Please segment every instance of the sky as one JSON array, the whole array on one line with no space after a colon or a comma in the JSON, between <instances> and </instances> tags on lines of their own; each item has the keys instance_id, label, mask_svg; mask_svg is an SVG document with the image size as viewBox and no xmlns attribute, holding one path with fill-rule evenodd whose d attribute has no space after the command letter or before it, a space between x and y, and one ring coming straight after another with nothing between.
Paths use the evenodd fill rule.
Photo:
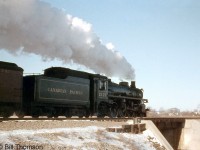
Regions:
<instances>
[{"instance_id":1,"label":"sky","mask_svg":"<svg viewBox=\"0 0 200 150\"><path fill-rule=\"evenodd\" d=\"M79 18L91 31L89 36L94 37L95 44L100 42L99 46L105 49L106 45L111 45L108 49L112 49L113 57L121 61L113 63L115 70L115 75L119 73L121 81L123 75L126 75L134 70L133 76L135 76L136 86L144 89L144 98L149 100L148 106L156 109L165 108L178 108L182 110L195 110L200 103L200 68L199 70L200 62L200 1L196 0L143 0L103 0L99 1L95 0L91 1L87 0L59 0L55 1L51 0L42 0L41 3L46 2L53 8L52 11L62 11L64 14ZM63 62L63 59L53 58L45 54L46 57L42 57L36 53L31 52L27 53L23 53L19 46L17 53L13 53L5 48L9 45L5 45L3 39L0 43L0 61L6 61L13 62L24 68L24 73L42 73L42 70L52 66L62 66L84 70L88 70L81 65L72 65L69 61ZM97 57L103 57L108 60L113 59L102 56L106 52L98 53ZM59 20L52 16L52 24L56 24ZM97 72L105 68L100 67L93 72ZM49 31L49 33L57 32L57 29ZM78 33L73 36L84 36ZM35 31L41 27L35 26ZM15 39L20 38L19 36L15 35ZM74 42L81 43L80 39ZM129 67L123 67L131 65L133 70ZM110 75L107 71L111 68L107 68L106 73ZM4 33L1 28L0 34ZM31 11L28 8L25 12ZM76 61L81 64L83 61ZM61 36L62 31L58 32ZM19 8L20 12L23 6ZM78 51L77 54L83 54ZM0 27L3 23L0 22ZM11 44L13 39L10 39ZM74 55L74 60L77 58ZM123 74L120 75L120 70ZM10 35L7 40L9 41ZM124 66L121 65L123 62Z\"/></svg>"}]
</instances>

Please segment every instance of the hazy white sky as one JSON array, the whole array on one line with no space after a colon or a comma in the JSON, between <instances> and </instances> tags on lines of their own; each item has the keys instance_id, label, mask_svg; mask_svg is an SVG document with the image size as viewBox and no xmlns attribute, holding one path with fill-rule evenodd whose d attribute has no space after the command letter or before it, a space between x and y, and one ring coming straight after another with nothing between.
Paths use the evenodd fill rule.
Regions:
<instances>
[{"instance_id":1,"label":"hazy white sky","mask_svg":"<svg viewBox=\"0 0 200 150\"><path fill-rule=\"evenodd\" d=\"M104 45L111 42L110 46L114 45L114 50L119 52L135 70L135 78L137 87L144 89L144 97L149 99L149 106L158 109L161 107L167 108L176 107L182 109L195 109L200 102L200 35L200 1L196 0L146 0L103 0L99 1L95 0L59 0L55 1L51 0L44 0L54 8L54 11L62 11L66 14L82 19L89 27L98 39ZM5 49L4 41L0 41L0 60L13 62L24 68L24 73L41 72L46 68L52 66L61 66L70 67L69 62L66 64L56 59L49 60L44 62L40 56L33 54L22 54L18 52L14 55ZM0 16L0 34L3 34L3 20ZM54 24L60 19L54 19L57 17L52 17L50 24ZM119 68L122 69L121 63L116 63ZM35 26L34 32L37 32L37 26ZM50 33L57 32L56 28L55 31L50 31ZM124 70L130 72L128 67ZM29 12L31 8L30 4L30 9L24 10ZM62 38L62 34L56 39ZM81 43L78 39L76 43ZM81 65L77 67L83 69ZM116 56L120 55L116 52ZM98 53L100 58L101 53ZM43 9L37 9L40 11ZM19 18L13 18L17 20Z\"/></svg>"}]
</instances>

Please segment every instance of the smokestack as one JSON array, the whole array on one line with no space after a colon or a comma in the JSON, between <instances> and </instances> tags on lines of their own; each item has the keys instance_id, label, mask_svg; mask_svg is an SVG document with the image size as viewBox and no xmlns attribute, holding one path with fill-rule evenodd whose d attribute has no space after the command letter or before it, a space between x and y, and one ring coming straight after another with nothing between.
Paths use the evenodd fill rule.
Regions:
<instances>
[{"instance_id":1,"label":"smokestack","mask_svg":"<svg viewBox=\"0 0 200 150\"><path fill-rule=\"evenodd\" d=\"M131 86L129 87L133 88L136 88L135 81L131 81Z\"/></svg>"},{"instance_id":2,"label":"smokestack","mask_svg":"<svg viewBox=\"0 0 200 150\"><path fill-rule=\"evenodd\" d=\"M53 7L49 4L45 2L38 0L4 0L0 2L0 50L5 49L11 53L16 54L20 50L21 53L33 53L42 57L47 60L52 60L57 59L63 61L65 64L70 62L83 65L97 73L102 74L102 73L110 77L117 77L124 79L132 80L135 76L133 67L127 61L119 52L115 50L113 44L108 44L108 46L103 45L99 37L93 32L91 24L86 22L79 18L71 16L63 11Z\"/></svg>"}]
</instances>

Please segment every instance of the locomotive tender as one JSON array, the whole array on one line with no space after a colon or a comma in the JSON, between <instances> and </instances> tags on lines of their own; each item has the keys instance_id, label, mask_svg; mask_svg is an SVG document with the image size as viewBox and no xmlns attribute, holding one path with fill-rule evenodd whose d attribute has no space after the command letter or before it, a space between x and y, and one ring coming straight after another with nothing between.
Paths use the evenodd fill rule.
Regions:
<instances>
[{"instance_id":1,"label":"locomotive tender","mask_svg":"<svg viewBox=\"0 0 200 150\"><path fill-rule=\"evenodd\" d=\"M105 76L72 70L67 68L57 67L48 68L45 70L43 75L37 75L23 76L23 69L12 63L0 62L0 116L5 117L10 117L14 112L17 116L22 117L25 115L29 115L35 117L44 116L53 117L64 116L69 117L73 116L86 117L96 115L99 117L109 116L110 117L119 117L146 116L146 111L145 104L147 100L143 98L143 91L135 87L135 82L132 81L130 87L127 82L121 82L118 84L112 82Z\"/></svg>"},{"instance_id":2,"label":"locomotive tender","mask_svg":"<svg viewBox=\"0 0 200 150\"><path fill-rule=\"evenodd\" d=\"M9 116L13 114L13 111L16 111L20 109L20 105L22 101L22 92L23 84L22 86L23 76L23 69L17 66L16 64L12 63L4 62L0 61L0 116Z\"/></svg>"}]
</instances>

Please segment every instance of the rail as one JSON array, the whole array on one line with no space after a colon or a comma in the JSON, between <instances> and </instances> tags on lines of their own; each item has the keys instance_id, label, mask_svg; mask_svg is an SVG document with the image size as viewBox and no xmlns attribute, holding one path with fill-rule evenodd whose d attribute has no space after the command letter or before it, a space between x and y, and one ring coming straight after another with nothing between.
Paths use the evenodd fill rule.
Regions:
<instances>
[{"instance_id":1,"label":"rail","mask_svg":"<svg viewBox=\"0 0 200 150\"><path fill-rule=\"evenodd\" d=\"M76 120L80 120L85 121L83 120L98 121L109 121L124 122L129 120L133 120L135 122L141 122L141 120L145 120L160 121L160 120L181 121L187 119L200 119L200 117L134 117L136 118L132 117L118 118L112 118L106 117L102 118L92 117L86 118L70 117L72 118L61 117L53 118L55 117L50 118L44 117L37 117L39 118L29 117L27 116L23 118L14 117L6 118L0 118L0 122L7 121L37 121L41 120L46 121L44 120L59 121Z\"/></svg>"},{"instance_id":2,"label":"rail","mask_svg":"<svg viewBox=\"0 0 200 150\"><path fill-rule=\"evenodd\" d=\"M44 120L59 121L75 120L81 120L85 121L83 120L98 121L118 121L116 122L131 120L134 118L107 118L109 117L101 118L94 117L84 118L73 117L71 118L60 117L54 118L55 117L50 118L44 117L37 117L39 118L29 117L20 118L14 117L14 118L13 117L9 118L0 118L0 122L7 121L33 121Z\"/></svg>"}]
</instances>

